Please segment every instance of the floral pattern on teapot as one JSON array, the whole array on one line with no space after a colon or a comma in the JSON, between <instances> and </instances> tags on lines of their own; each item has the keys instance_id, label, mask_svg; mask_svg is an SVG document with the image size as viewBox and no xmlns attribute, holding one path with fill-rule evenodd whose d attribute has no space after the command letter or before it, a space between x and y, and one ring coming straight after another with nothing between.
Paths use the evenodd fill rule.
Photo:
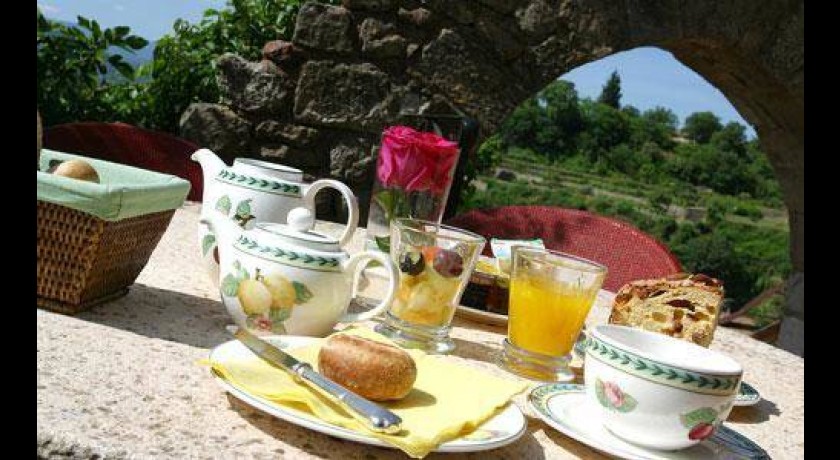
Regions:
<instances>
[{"instance_id":1,"label":"floral pattern on teapot","mask_svg":"<svg viewBox=\"0 0 840 460\"><path fill-rule=\"evenodd\" d=\"M231 217L241 228L246 228L249 222L257 218L252 213L252 209L251 205L252 199L246 199L239 202L236 207L233 216L229 216L233 205L228 195L223 195L215 202L215 209L227 217ZM211 233L206 233L202 239L202 255L207 256L208 252L216 246L216 239L215 235ZM214 254L217 264L218 262L218 256Z\"/></svg>"},{"instance_id":2,"label":"floral pattern on teapot","mask_svg":"<svg viewBox=\"0 0 840 460\"><path fill-rule=\"evenodd\" d=\"M278 334L286 334L284 322L290 318L294 308L307 303L312 299L313 293L305 284L297 281L292 281L278 272L273 272L265 274L256 269L253 278L237 259L232 265L233 271L224 277L221 284L222 295L226 297L229 302L235 299L246 316L246 324L248 328Z\"/></svg>"}]
</instances>

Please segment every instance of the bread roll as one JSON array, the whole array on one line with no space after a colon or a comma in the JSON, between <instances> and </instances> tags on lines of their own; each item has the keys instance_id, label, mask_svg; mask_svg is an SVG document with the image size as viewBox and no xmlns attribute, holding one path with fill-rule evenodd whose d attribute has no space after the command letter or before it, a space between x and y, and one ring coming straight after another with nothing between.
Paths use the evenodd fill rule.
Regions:
<instances>
[{"instance_id":1,"label":"bread roll","mask_svg":"<svg viewBox=\"0 0 840 460\"><path fill-rule=\"evenodd\" d=\"M707 348L711 343L724 297L723 287L719 280L700 274L693 275L680 274L668 278L641 280L629 283L621 288L615 297L609 323L637 327L693 342Z\"/></svg>"},{"instance_id":2,"label":"bread roll","mask_svg":"<svg viewBox=\"0 0 840 460\"><path fill-rule=\"evenodd\" d=\"M101 181L95 169L88 163L82 160L73 159L62 162L55 170L52 174L98 183Z\"/></svg>"},{"instance_id":3,"label":"bread roll","mask_svg":"<svg viewBox=\"0 0 840 460\"><path fill-rule=\"evenodd\" d=\"M318 365L321 374L365 398L376 401L396 400L405 397L411 390L416 378L417 370L415 362L407 352L394 346L355 336L344 334L337 334L329 338L320 350Z\"/></svg>"}]
</instances>

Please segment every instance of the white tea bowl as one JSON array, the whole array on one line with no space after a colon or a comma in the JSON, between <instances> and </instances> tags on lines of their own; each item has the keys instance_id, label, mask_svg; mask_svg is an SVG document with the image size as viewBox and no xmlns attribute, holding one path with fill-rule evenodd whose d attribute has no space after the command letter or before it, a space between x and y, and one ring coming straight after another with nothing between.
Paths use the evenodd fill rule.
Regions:
<instances>
[{"instance_id":1,"label":"white tea bowl","mask_svg":"<svg viewBox=\"0 0 840 460\"><path fill-rule=\"evenodd\" d=\"M604 426L616 436L634 444L661 450L676 450L689 447L709 437L728 416L739 388L743 371L741 365L730 357L695 344L661 334L625 326L603 325L594 327L587 341L584 375L588 401L600 408Z\"/></svg>"}]
</instances>

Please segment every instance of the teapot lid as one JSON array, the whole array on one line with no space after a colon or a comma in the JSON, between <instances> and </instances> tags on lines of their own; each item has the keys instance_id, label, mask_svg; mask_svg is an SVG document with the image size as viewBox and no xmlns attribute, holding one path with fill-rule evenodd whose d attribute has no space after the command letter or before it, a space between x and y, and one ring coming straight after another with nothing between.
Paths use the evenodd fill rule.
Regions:
<instances>
[{"instance_id":1,"label":"teapot lid","mask_svg":"<svg viewBox=\"0 0 840 460\"><path fill-rule=\"evenodd\" d=\"M265 223L257 223L256 228L271 235L273 237L283 241L288 244L299 246L316 251L325 252L340 252L341 250L338 239L326 234L312 230L314 223L314 217L309 209L304 207L299 207L291 210L287 216L287 224Z\"/></svg>"}]
</instances>

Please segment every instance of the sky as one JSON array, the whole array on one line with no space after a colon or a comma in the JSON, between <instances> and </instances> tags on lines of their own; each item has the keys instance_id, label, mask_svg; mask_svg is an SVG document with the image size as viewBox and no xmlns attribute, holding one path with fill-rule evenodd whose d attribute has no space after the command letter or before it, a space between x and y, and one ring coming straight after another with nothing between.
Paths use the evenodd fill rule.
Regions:
<instances>
[{"instance_id":1,"label":"sky","mask_svg":"<svg viewBox=\"0 0 840 460\"><path fill-rule=\"evenodd\" d=\"M644 47L611 55L602 59L577 68L560 77L575 84L579 97L597 98L611 73L616 70L621 78L622 105L632 105L643 111L659 105L669 108L679 117L681 123L693 112L710 111L716 114L724 124L730 121L736 121L746 126L748 137L755 137L755 132L751 125L743 119L722 93L694 71L677 61L671 53L658 48Z\"/></svg>"},{"instance_id":2,"label":"sky","mask_svg":"<svg viewBox=\"0 0 840 460\"><path fill-rule=\"evenodd\" d=\"M754 130L739 114L723 94L690 69L676 61L670 53L656 48L638 48L633 50L614 54L600 60L577 68L561 77L574 83L580 97L598 98L602 87L613 70L618 71L622 85L622 105L632 105L641 110L663 105L675 112L682 123L689 114L699 111L712 111L724 122L736 121L746 126L748 137L755 137ZM223 8L226 0L38 0L38 6L48 18L75 22L77 15L96 20L104 27L129 25L134 33L150 40L156 40L171 30L172 23L179 17L194 22L200 19L204 10L210 8Z\"/></svg>"}]
</instances>

